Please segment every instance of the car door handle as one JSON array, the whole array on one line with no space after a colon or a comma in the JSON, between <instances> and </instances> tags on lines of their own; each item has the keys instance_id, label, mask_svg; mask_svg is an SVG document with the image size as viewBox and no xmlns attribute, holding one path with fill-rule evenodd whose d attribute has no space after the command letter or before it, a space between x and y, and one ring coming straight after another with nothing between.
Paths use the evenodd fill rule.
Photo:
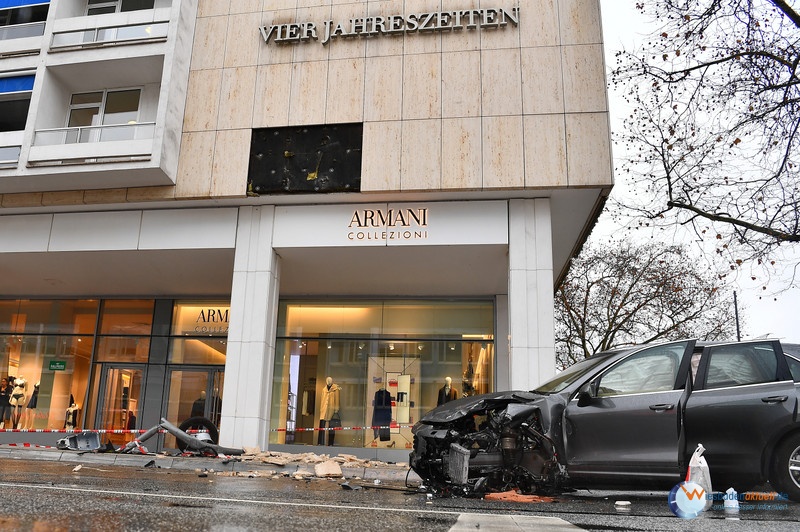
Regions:
<instances>
[{"instance_id":1,"label":"car door handle","mask_svg":"<svg viewBox=\"0 0 800 532\"><path fill-rule=\"evenodd\" d=\"M658 404L654 405L650 405L649 408L654 411L667 411L673 409L675 405L673 404Z\"/></svg>"},{"instance_id":2,"label":"car door handle","mask_svg":"<svg viewBox=\"0 0 800 532\"><path fill-rule=\"evenodd\" d=\"M760 400L765 403L772 404L779 403L787 401L788 397L789 396L773 396L769 397L765 397Z\"/></svg>"}]
</instances>

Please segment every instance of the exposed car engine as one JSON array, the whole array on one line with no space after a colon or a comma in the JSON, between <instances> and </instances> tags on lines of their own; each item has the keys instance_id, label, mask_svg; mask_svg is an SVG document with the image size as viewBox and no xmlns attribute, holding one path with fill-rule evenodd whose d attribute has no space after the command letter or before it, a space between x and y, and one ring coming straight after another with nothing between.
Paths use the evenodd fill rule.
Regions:
<instances>
[{"instance_id":1,"label":"exposed car engine","mask_svg":"<svg viewBox=\"0 0 800 532\"><path fill-rule=\"evenodd\" d=\"M550 492L558 487L564 475L563 467L557 462L555 445L542 431L539 406L506 399L499 401L487 401L483 408L466 408L463 414L445 422L435 419L425 419L414 427L415 441L410 465L426 482L427 490L441 495L479 496L487 492L517 490L523 493Z\"/></svg>"}]
</instances>

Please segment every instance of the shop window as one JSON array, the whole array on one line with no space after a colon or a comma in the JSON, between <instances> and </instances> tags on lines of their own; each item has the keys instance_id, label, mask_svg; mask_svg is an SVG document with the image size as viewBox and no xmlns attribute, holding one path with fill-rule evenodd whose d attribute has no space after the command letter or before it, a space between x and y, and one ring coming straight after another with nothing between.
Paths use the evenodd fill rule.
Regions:
<instances>
[{"instance_id":1,"label":"shop window","mask_svg":"<svg viewBox=\"0 0 800 532\"><path fill-rule=\"evenodd\" d=\"M150 337L129 337L103 336L98 338L98 345L96 359L99 362L142 363L146 363L149 361L150 349Z\"/></svg>"},{"instance_id":2,"label":"shop window","mask_svg":"<svg viewBox=\"0 0 800 532\"><path fill-rule=\"evenodd\" d=\"M442 401L494 391L493 304L489 302L388 301L345 303L283 302L280 308L274 374L271 442L317 445L408 448L412 443L411 427L421 416ZM325 408L328 378L336 385L342 426L369 428L335 432L334 442L320 436L334 431L296 431L303 428L328 428L329 418Z\"/></svg>"},{"instance_id":3,"label":"shop window","mask_svg":"<svg viewBox=\"0 0 800 532\"><path fill-rule=\"evenodd\" d=\"M154 300L105 300L102 305L100 335L150 335L153 322Z\"/></svg>"},{"instance_id":4,"label":"shop window","mask_svg":"<svg viewBox=\"0 0 800 532\"><path fill-rule=\"evenodd\" d=\"M34 2L17 2L13 1L1 3L5 6L0 9L0 40L43 36L44 29L49 7L49 3ZM17 5L19 4L33 4L31 5Z\"/></svg>"},{"instance_id":5,"label":"shop window","mask_svg":"<svg viewBox=\"0 0 800 532\"><path fill-rule=\"evenodd\" d=\"M87 7L87 15L93 15L141 10L149 9L153 9L154 5L154 0L88 0Z\"/></svg>"},{"instance_id":6,"label":"shop window","mask_svg":"<svg viewBox=\"0 0 800 532\"><path fill-rule=\"evenodd\" d=\"M99 300L0 300L0 333L40 334L62 334L93 335L95 330L99 305Z\"/></svg>"},{"instance_id":7,"label":"shop window","mask_svg":"<svg viewBox=\"0 0 800 532\"><path fill-rule=\"evenodd\" d=\"M83 427L83 416L93 345L92 336L26 335L0 335L0 341L3 351L0 377L20 379L24 396L19 403L25 407L19 409L19 418L12 420L14 428L27 429L66 429L68 408L75 412L76 428Z\"/></svg>"}]
</instances>

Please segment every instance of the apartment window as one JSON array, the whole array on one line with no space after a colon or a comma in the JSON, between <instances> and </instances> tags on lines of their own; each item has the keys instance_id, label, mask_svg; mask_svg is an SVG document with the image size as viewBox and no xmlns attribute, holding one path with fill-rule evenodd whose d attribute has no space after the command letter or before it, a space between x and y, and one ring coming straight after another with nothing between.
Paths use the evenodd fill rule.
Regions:
<instances>
[{"instance_id":1,"label":"apartment window","mask_svg":"<svg viewBox=\"0 0 800 532\"><path fill-rule=\"evenodd\" d=\"M88 0L87 7L87 15L94 15L119 12L124 12L149 9L154 9L154 0Z\"/></svg>"},{"instance_id":2,"label":"apartment window","mask_svg":"<svg viewBox=\"0 0 800 532\"><path fill-rule=\"evenodd\" d=\"M23 76L17 76L0 78L0 132L17 131L24 130L28 114L34 79L34 75L25 75Z\"/></svg>"},{"instance_id":3,"label":"apartment window","mask_svg":"<svg viewBox=\"0 0 800 532\"><path fill-rule=\"evenodd\" d=\"M67 127L71 128L66 139L66 143L129 140L134 138L135 127L138 122L141 89L132 89L99 91L93 92L72 94Z\"/></svg>"},{"instance_id":4,"label":"apartment window","mask_svg":"<svg viewBox=\"0 0 800 532\"><path fill-rule=\"evenodd\" d=\"M28 2L15 0L5 1L0 0L0 40L39 36L43 35L49 4L42 2Z\"/></svg>"}]
</instances>

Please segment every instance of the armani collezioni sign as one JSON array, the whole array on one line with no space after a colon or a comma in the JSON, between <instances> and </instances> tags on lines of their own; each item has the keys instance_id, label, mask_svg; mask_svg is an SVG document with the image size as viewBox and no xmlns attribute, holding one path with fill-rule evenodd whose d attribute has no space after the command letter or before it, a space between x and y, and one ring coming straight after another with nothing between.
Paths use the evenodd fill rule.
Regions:
<instances>
[{"instance_id":1,"label":"armani collezioni sign","mask_svg":"<svg viewBox=\"0 0 800 532\"><path fill-rule=\"evenodd\" d=\"M301 22L278 24L258 28L265 43L287 44L300 42L319 41L325 45L338 38L364 37L413 33L440 32L483 29L503 29L510 23L516 27L519 23L519 6L508 10L498 8L476 9L357 18L341 22L330 20L324 21L320 32L315 22Z\"/></svg>"},{"instance_id":2,"label":"armani collezioni sign","mask_svg":"<svg viewBox=\"0 0 800 532\"><path fill-rule=\"evenodd\" d=\"M380 241L393 240L423 240L428 238L428 208L403 208L391 209L364 209L354 211L348 226L347 239L353 241L376 240Z\"/></svg>"}]
</instances>

